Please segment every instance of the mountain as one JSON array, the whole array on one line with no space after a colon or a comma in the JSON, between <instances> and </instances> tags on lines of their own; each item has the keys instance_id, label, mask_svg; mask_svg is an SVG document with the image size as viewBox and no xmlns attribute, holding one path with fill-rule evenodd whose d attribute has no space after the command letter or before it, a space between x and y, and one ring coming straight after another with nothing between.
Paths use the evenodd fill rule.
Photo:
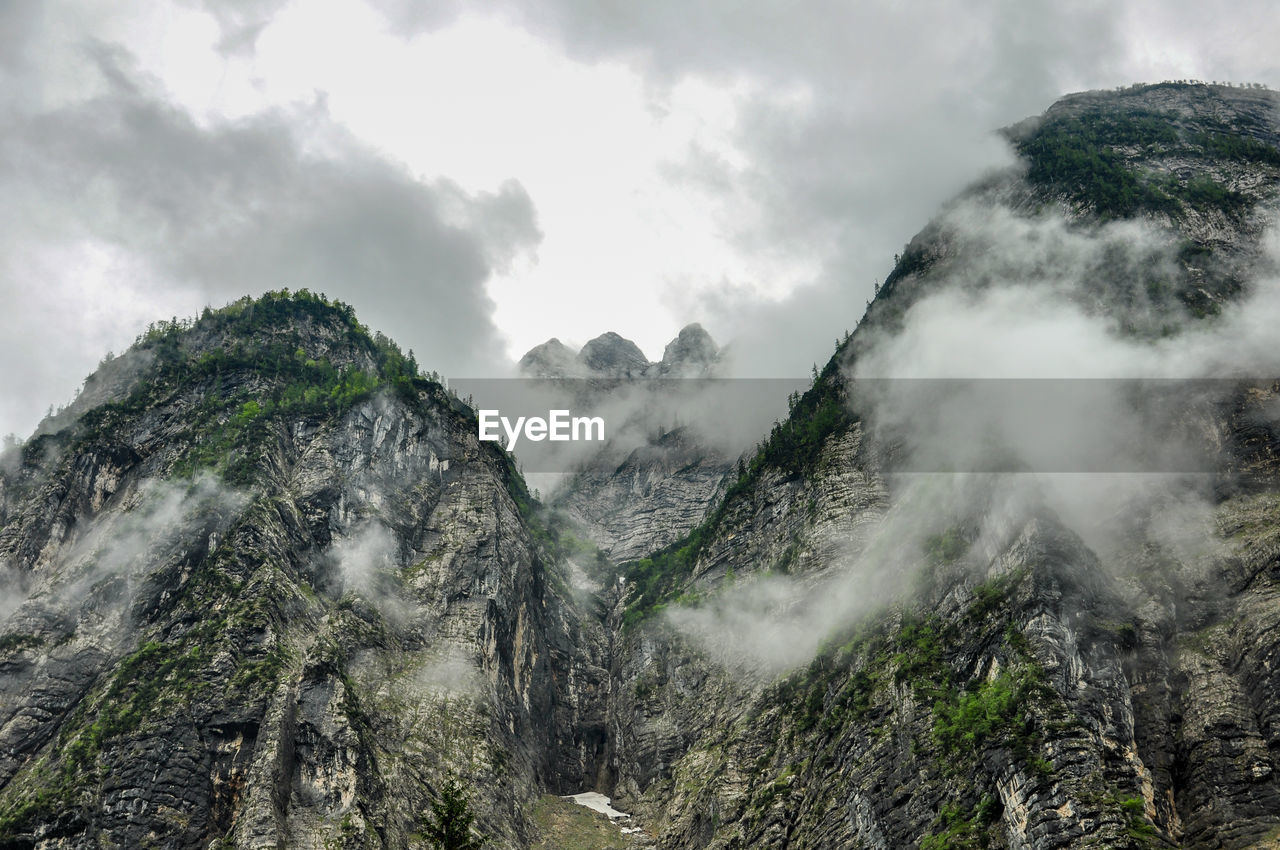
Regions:
<instances>
[{"instance_id":1,"label":"mountain","mask_svg":"<svg viewBox=\"0 0 1280 850\"><path fill-rule=\"evenodd\" d=\"M719 349L708 332L699 323L693 323L681 329L676 338L666 345L661 361L657 364L657 371L660 375L686 377L700 376L712 372L720 355Z\"/></svg>"},{"instance_id":2,"label":"mountain","mask_svg":"<svg viewBox=\"0 0 1280 850\"><path fill-rule=\"evenodd\" d=\"M9 847L409 846L450 778L484 791L472 805L498 847L528 844L531 810L540 790L575 791L594 783L604 744L605 637L597 619L580 615L563 580L551 574L529 527L533 505L508 456L477 438L474 414L385 340L361 327L349 309L304 292L237 302L190 323L156 325L122 360L134 373L68 427L42 434L5 459L0 495L0 557L6 568L0 727L0 842Z\"/></svg>"},{"instance_id":3,"label":"mountain","mask_svg":"<svg viewBox=\"0 0 1280 850\"><path fill-rule=\"evenodd\" d=\"M675 339L668 343L660 362L650 362L634 342L610 331L590 340L576 353L555 337L529 350L518 361L518 370L523 376L539 378L647 378L670 377L695 378L715 375L721 351L708 332L697 322L683 327Z\"/></svg>"},{"instance_id":4,"label":"mountain","mask_svg":"<svg viewBox=\"0 0 1280 850\"><path fill-rule=\"evenodd\" d=\"M632 342L613 332L607 332L585 343L579 354L579 359L591 372L607 376L626 377L643 374L649 368L649 363L643 352Z\"/></svg>"},{"instance_id":5,"label":"mountain","mask_svg":"<svg viewBox=\"0 0 1280 850\"><path fill-rule=\"evenodd\" d=\"M576 353L558 339L552 338L546 342L532 348L518 361L518 368L521 374L531 377L550 378L564 378L581 376L583 369L582 364L578 361Z\"/></svg>"},{"instance_id":6,"label":"mountain","mask_svg":"<svg viewBox=\"0 0 1280 850\"><path fill-rule=\"evenodd\" d=\"M87 382L85 394L0 461L0 690L0 847L427 847L424 830L451 812L472 815L489 848L566 847L603 838L548 796L598 790L642 830L617 841L668 848L1264 848L1280 836L1280 569L1280 445L1271 234L1280 169L1276 94L1246 87L1164 84L1071 96L1006 133L1021 163L967 190L906 246L861 322L694 524L667 546L621 559L581 537L581 520L531 498L510 453L477 438L476 414L343 306L307 293L276 293L154 328ZM603 378L658 370L608 334L583 358L553 341L526 358L537 371L571 361ZM688 446L669 432L657 461L641 457L614 484L651 469L660 478ZM712 347L693 329L670 345L664 363L701 363ZM940 366L995 380L977 386L927 380ZM1098 381L1009 381L1062 374ZM563 498L600 485L579 480Z\"/></svg>"},{"instance_id":7,"label":"mountain","mask_svg":"<svg viewBox=\"0 0 1280 850\"><path fill-rule=\"evenodd\" d=\"M1086 522L1043 497L1042 489L1081 483L994 473L898 475L894 424L926 452L960 437L966 421L950 417L936 392L915 405L876 396L921 388L850 379L872 367L911 377L913 362L964 363L996 333L1017 341L1025 357L1067 327L1073 362L1094 363L1079 345L1104 345L1152 369L1198 347L1228 358L1266 339L1242 330L1268 303L1267 229L1274 220L1280 150L1275 93L1218 86L1167 84L1072 96L1008 133L1022 165L973 187L907 245L867 314L709 516L686 539L631 566L615 697L612 777L620 803L644 814L667 847L1271 847L1280 831L1277 767L1276 495L1275 371L1248 389L1213 381L1213 401L1198 400L1189 384L1164 384L1174 397L1135 430L1138 450L1185 432L1215 450L1213 476L1133 492L1128 503L1110 501L1104 476L1074 504ZM1001 355L994 374L1015 374L1034 363ZM1104 376L1115 359L1102 356L1094 364Z\"/></svg>"},{"instance_id":8,"label":"mountain","mask_svg":"<svg viewBox=\"0 0 1280 850\"><path fill-rule=\"evenodd\" d=\"M698 524L725 490L736 458L693 428L675 421L688 410L688 401L673 390L672 381L689 380L683 391L698 397L708 395L695 381L719 376L721 351L706 330L696 323L684 327L665 348L661 361L649 363L634 343L610 331L588 342L576 356L555 338L528 351L517 364L521 373L532 378L566 379L575 411L603 407L624 412L612 415L611 431L621 435L577 462L571 482L552 493L550 504L577 522L582 533L614 562L633 560L680 539Z\"/></svg>"}]
</instances>

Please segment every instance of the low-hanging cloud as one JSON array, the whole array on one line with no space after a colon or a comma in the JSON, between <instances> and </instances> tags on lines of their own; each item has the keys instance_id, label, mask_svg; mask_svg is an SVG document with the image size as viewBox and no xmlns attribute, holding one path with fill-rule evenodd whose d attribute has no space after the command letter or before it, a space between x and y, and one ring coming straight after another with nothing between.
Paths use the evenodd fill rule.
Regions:
<instances>
[{"instance_id":1,"label":"low-hanging cloud","mask_svg":"<svg viewBox=\"0 0 1280 850\"><path fill-rule=\"evenodd\" d=\"M103 514L86 523L86 530L33 569L5 568L0 576L0 627L12 626L12 620L22 620L35 629L51 622L64 622L73 626L82 615L94 621L104 616L120 618L154 575L182 563L207 544L211 549L249 499L246 493L228 488L212 476L203 474L188 480L147 480L119 494Z\"/></svg>"},{"instance_id":2,"label":"low-hanging cloud","mask_svg":"<svg viewBox=\"0 0 1280 850\"><path fill-rule=\"evenodd\" d=\"M376 597L384 592L384 578L395 568L396 543L392 533L382 524L371 521L353 530L349 535L337 539L326 555L332 564L340 581L340 591Z\"/></svg>"},{"instance_id":3,"label":"low-hanging cloud","mask_svg":"<svg viewBox=\"0 0 1280 850\"><path fill-rule=\"evenodd\" d=\"M869 328L860 337L852 371L854 403L881 441L901 443L917 469L971 469L984 463L973 454L995 449L1026 470L1045 472L1203 472L1216 465L1207 419L1210 405L1236 390L1234 379L1257 379L1280 373L1280 355L1271 343L1270 318L1280 313L1280 278L1275 276L1276 235L1265 237L1263 269L1245 300L1227 304L1218 317L1195 320L1175 296L1177 240L1156 226L1135 221L1095 227L1073 226L1055 216L1025 219L1001 208L967 204L943 219L960 259L936 270L928 284L930 291L908 309L900 327Z\"/></svg>"},{"instance_id":4,"label":"low-hanging cloud","mask_svg":"<svg viewBox=\"0 0 1280 850\"><path fill-rule=\"evenodd\" d=\"M750 677L769 677L808 662L829 638L909 595L929 558L931 542L967 523L973 541L968 548L979 558L992 559L1034 514L1038 483L1026 478L1007 479L989 474L937 474L899 477L894 483L891 502L879 511L869 534L858 540L847 540L843 549L819 569L799 575L750 573L727 587L720 587L701 607L671 606L665 613L670 622L728 668Z\"/></svg>"},{"instance_id":5,"label":"low-hanging cloud","mask_svg":"<svg viewBox=\"0 0 1280 850\"><path fill-rule=\"evenodd\" d=\"M399 576L399 546L392 530L379 521L371 519L357 524L335 539L331 547L320 556L319 565L327 580L320 583L336 596L357 597L374 606L381 615L394 624L401 625L414 615L414 606L403 596Z\"/></svg>"},{"instance_id":6,"label":"low-hanging cloud","mask_svg":"<svg viewBox=\"0 0 1280 850\"><path fill-rule=\"evenodd\" d=\"M1280 312L1280 240L1273 230L1263 236L1257 275L1242 298L1225 305L1220 315L1201 320L1178 310L1176 299L1148 301L1124 291L1138 265L1160 276L1176 276L1177 241L1155 225L1134 221L1095 227L1071 226L1058 217L1020 218L1003 209L969 205L954 212L946 222L962 244L963 261L932 283L935 291L909 309L900 328L863 339L851 376L869 427L883 439L894 442L924 470L987 468L978 453L995 449L1008 462L1040 478L1044 500L1098 551L1107 552L1129 531L1124 518L1177 514L1197 524L1190 537L1212 538L1208 498L1223 460L1213 421L1216 407L1240 392L1241 381L1268 380L1280 372L1280 355L1273 343L1274 319ZM953 396L928 391L938 379L961 379ZM1155 338L1140 331L1152 325L1165 329Z\"/></svg>"},{"instance_id":7,"label":"low-hanging cloud","mask_svg":"<svg viewBox=\"0 0 1280 850\"><path fill-rule=\"evenodd\" d=\"M963 530L973 570L999 569L998 558L1025 524L1042 518L1061 523L1084 542L1115 575L1128 571L1124 553L1143 543L1157 546L1178 569L1199 569L1224 552L1215 524L1215 491L1223 464L1213 418L1241 389L1240 379L1274 378L1280 371L1273 330L1280 309L1279 242L1274 232L1265 235L1259 276L1215 317L1197 320L1166 297L1126 298L1125 289L1140 269L1176 275L1177 240L1153 223L1124 222L1101 226L1073 225L1056 216L1022 217L1000 207L969 204L955 208L942 220L955 249L924 281L924 292L900 320L860 332L848 377L855 411L861 417L889 485L890 503L868 541L850 541L840 556L806 577L768 576L723 589L701 608L672 608L670 620L723 660L742 668L776 672L806 661L827 636L883 606L908 597L938 534ZM1159 336L1143 333L1149 318L1165 329Z\"/></svg>"}]
</instances>

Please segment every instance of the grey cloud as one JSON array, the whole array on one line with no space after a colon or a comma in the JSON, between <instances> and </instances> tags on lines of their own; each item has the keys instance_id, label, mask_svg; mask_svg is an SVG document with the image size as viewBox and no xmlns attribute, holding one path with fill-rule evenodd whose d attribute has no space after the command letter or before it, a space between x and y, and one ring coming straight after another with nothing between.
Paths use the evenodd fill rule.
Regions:
<instances>
[{"instance_id":1,"label":"grey cloud","mask_svg":"<svg viewBox=\"0 0 1280 850\"><path fill-rule=\"evenodd\" d=\"M0 132L0 181L9 203L8 220L15 226L0 243L6 270L0 288L16 314L9 321L49 320L40 332L46 340L75 338L87 327L97 345L98 327L112 317L83 315L72 298L36 317L46 283L20 255L39 244L55 254L88 241L139 265L139 273L122 285L120 296L160 319L171 302L188 311L277 287L309 288L352 303L364 321L414 349L422 366L449 374L496 369L502 347L484 285L489 274L540 239L532 199L512 180L494 192L471 195L445 180L427 184L358 143L331 121L321 100L308 108L271 110L239 121L202 125L164 100L115 47L94 44L88 52L107 84L99 96L47 111L11 104ZM20 407L42 407L49 399L48 385L72 387L103 353L54 356L28 338L0 346L0 352L12 366L5 381L6 422L21 422Z\"/></svg>"},{"instance_id":2,"label":"grey cloud","mask_svg":"<svg viewBox=\"0 0 1280 850\"><path fill-rule=\"evenodd\" d=\"M993 131L1043 110L1067 91L1124 84L1151 77L1150 58L1133 49L1150 32L1166 33L1170 54L1208 55L1209 76L1254 76L1242 67L1275 68L1269 40L1221 36L1224 28L1239 36L1273 17L1264 4L1051 3L1002 0L980 3L813 2L800 5L763 0L690 4L664 0L630 4L561 0L532 4L492 0L484 8L505 14L584 61L621 60L642 71L661 100L664 88L690 75L757 84L744 101L734 141L747 163L737 167L708 149L695 147L668 168L669 179L710 199L721 212L718 227L750 257L794 259L818 266L811 279L781 300L762 298L752 285L771 281L672 282L664 299L679 321L703 320L717 337L734 342L746 375L801 374L830 354L828 341L857 322L877 280L889 273L893 255L955 192L1012 159ZM400 16L393 25L428 30L448 20ZM1218 34L1213 46L1203 43L1206 30Z\"/></svg>"},{"instance_id":3,"label":"grey cloud","mask_svg":"<svg viewBox=\"0 0 1280 850\"><path fill-rule=\"evenodd\" d=\"M223 534L248 501L247 494L227 488L211 477L202 475L187 481L146 480L118 497L121 510L107 513L105 519L81 536L72 535L62 547L56 548L42 568L19 573L0 562L0 613L39 622L39 610L72 612L108 582L116 584L124 593L112 600L99 600L107 606L94 612L95 619L106 612L108 620L118 624L137 594L146 590L148 578L191 557L190 542L214 539Z\"/></svg>"},{"instance_id":4,"label":"grey cloud","mask_svg":"<svg viewBox=\"0 0 1280 850\"><path fill-rule=\"evenodd\" d=\"M671 606L663 612L670 622L730 669L743 674L772 676L810 661L825 639L908 595L927 561L930 538L965 520L981 517L974 550L992 557L1008 544L1013 533L1035 515L1037 482L1006 476L974 475L903 476L887 483L892 496L887 507L866 507L867 533L843 538L828 566L819 573L795 575L753 573L717 591L699 607Z\"/></svg>"},{"instance_id":5,"label":"grey cloud","mask_svg":"<svg viewBox=\"0 0 1280 850\"><path fill-rule=\"evenodd\" d=\"M392 30L409 37L422 32L438 29L453 23L466 8L462 0L434 0L430 2L421 2L421 0L369 0L369 4L383 14Z\"/></svg>"},{"instance_id":6,"label":"grey cloud","mask_svg":"<svg viewBox=\"0 0 1280 850\"><path fill-rule=\"evenodd\" d=\"M993 130L1043 109L1061 93L1090 81L1109 81L1121 52L1121 13L1111 3L1081 6L1011 2L964 4L819 3L802 6L769 2L700 4L697 11L678 3L606 5L566 1L519 7L511 13L528 26L559 39L582 59L625 58L660 85L688 74L757 81L763 88L744 102L735 141L748 165L737 171L701 150L672 166L671 177L722 202L724 233L749 255L783 257L817 264L815 277L780 302L763 302L739 281L727 281L718 292L691 297L674 286L668 300L686 318L706 319L719 334L749 342L752 374L800 373L829 356L828 341L857 322L877 280L890 270L893 255L947 198L1011 157Z\"/></svg>"},{"instance_id":7,"label":"grey cloud","mask_svg":"<svg viewBox=\"0 0 1280 850\"><path fill-rule=\"evenodd\" d=\"M1220 447L1211 425L1217 407L1241 391L1229 378L1274 375L1280 368L1272 327L1280 305L1280 238L1273 229L1262 241L1257 276L1244 297L1210 320L1197 320L1156 300L1099 308L1097 280L1104 280L1114 289L1141 267L1171 266L1178 244L1158 228L1140 221L1121 221L1094 228L1072 227L1055 215L1026 220L1004 209L964 203L941 219L957 239L959 261L935 271L935 289L908 309L897 331L863 335L853 374L859 407L874 433L891 435L901 456L928 459L920 468L974 469L973 459L995 450L1025 467L1040 486L1039 498L1105 559L1129 530L1117 526L1142 516L1185 528L1177 548L1188 551L1211 538L1212 477L1193 471L1218 468ZM881 377L996 379L948 398L910 380L875 381ZM1140 333L1144 315L1152 316L1161 334ZM1007 381L1003 378L1073 378L1073 382ZM1073 458L1103 458L1093 466L1072 467ZM1141 394L1130 379L1155 379ZM1040 394L1046 389L1060 395L1058 403Z\"/></svg>"},{"instance_id":8,"label":"grey cloud","mask_svg":"<svg viewBox=\"0 0 1280 850\"><path fill-rule=\"evenodd\" d=\"M212 15L218 23L222 37L217 48L225 55L250 55L255 48L258 37L276 14L287 5L287 0L182 0L190 5L197 6Z\"/></svg>"},{"instance_id":9,"label":"grey cloud","mask_svg":"<svg viewBox=\"0 0 1280 850\"><path fill-rule=\"evenodd\" d=\"M44 11L44 4L38 0L7 0L0 4L0 70L11 73L18 71L30 55L31 36L38 26L39 20Z\"/></svg>"}]
</instances>

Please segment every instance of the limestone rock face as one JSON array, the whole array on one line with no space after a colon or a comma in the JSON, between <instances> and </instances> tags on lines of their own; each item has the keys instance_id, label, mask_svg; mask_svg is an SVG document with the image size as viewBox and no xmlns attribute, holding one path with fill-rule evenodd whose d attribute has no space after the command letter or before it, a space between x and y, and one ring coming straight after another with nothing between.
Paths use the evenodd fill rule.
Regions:
<instances>
[{"instance_id":1,"label":"limestone rock face","mask_svg":"<svg viewBox=\"0 0 1280 850\"><path fill-rule=\"evenodd\" d=\"M722 453L702 445L684 429L676 429L632 450L615 468L595 463L575 475L571 483L553 497L553 504L581 523L592 541L615 562L622 563L637 559L679 540L704 519L710 507L723 495L732 466Z\"/></svg>"},{"instance_id":2,"label":"limestone rock face","mask_svg":"<svg viewBox=\"0 0 1280 850\"><path fill-rule=\"evenodd\" d=\"M660 374L681 377L695 377L708 374L716 362L719 350L709 333L699 323L692 323L681 330L676 338L667 344L657 370Z\"/></svg>"},{"instance_id":3,"label":"limestone rock face","mask_svg":"<svg viewBox=\"0 0 1280 850\"><path fill-rule=\"evenodd\" d=\"M532 348L518 361L518 367L522 375L540 378L555 378L578 377L583 373L576 353L557 338L552 338L546 342Z\"/></svg>"}]
</instances>

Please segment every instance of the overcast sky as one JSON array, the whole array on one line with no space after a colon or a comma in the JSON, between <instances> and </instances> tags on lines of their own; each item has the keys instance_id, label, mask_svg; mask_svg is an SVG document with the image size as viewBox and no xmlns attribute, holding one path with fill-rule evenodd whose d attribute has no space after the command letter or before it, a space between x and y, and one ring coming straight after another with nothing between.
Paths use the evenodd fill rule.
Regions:
<instances>
[{"instance_id":1,"label":"overcast sky","mask_svg":"<svg viewBox=\"0 0 1280 850\"><path fill-rule=\"evenodd\" d=\"M471 2L384 0L78 2L74 0L0 0L0 298L0 432L28 433L48 406L65 403L106 351L124 349L148 323L278 287L309 287L353 304L364 321L414 349L422 366L456 376L484 376L551 335L577 344L608 329L633 338L652 359L683 324L700 320L721 343L734 338L759 376L804 374L855 322L893 256L949 196L1010 156L990 131L1042 110L1066 92L1174 77L1279 84L1280 18L1270 3L813 2L558 0Z\"/></svg>"}]
</instances>

